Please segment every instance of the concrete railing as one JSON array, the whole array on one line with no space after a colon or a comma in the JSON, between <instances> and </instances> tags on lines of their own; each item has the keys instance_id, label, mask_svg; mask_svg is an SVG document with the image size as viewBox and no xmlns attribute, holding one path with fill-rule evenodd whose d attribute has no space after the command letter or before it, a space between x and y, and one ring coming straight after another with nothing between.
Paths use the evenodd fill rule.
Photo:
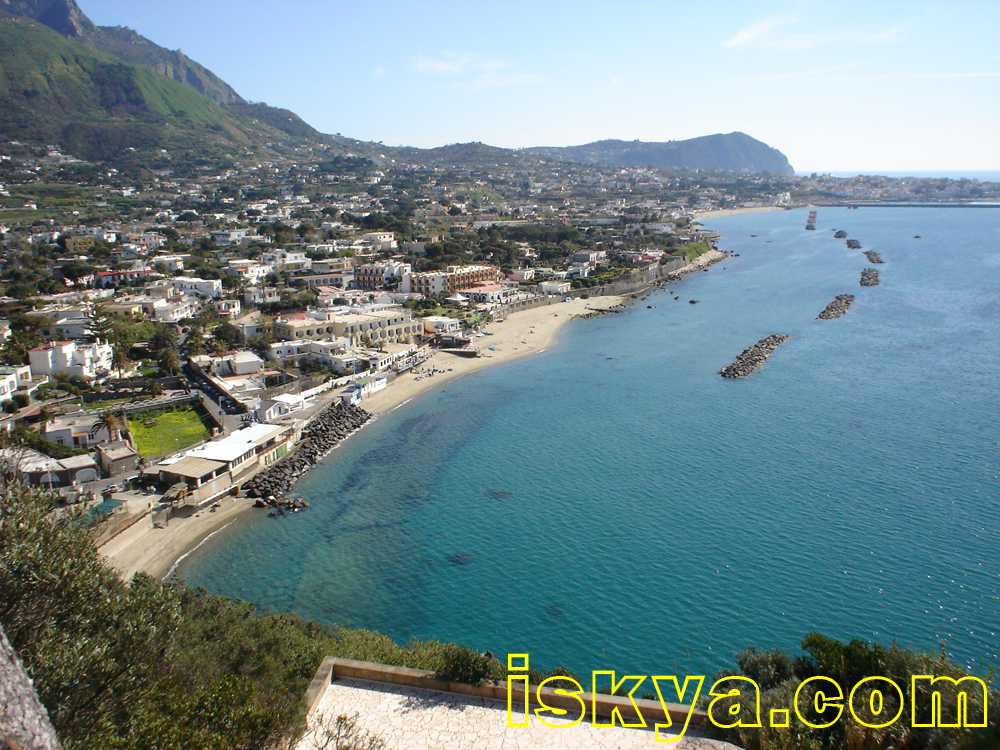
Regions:
<instances>
[{"instance_id":1,"label":"concrete railing","mask_svg":"<svg viewBox=\"0 0 1000 750\"><path fill-rule=\"evenodd\" d=\"M329 685L335 678L345 678L447 692L456 694L493 699L507 703L508 691L506 682L490 682L480 686L474 686L442 679L434 672L331 657L326 657L317 671L306 695L309 718L315 713ZM625 720L638 718L636 707L647 722L657 722L683 725L690 711L690 725L696 727L704 726L707 721L707 712L701 709L690 709L685 705L669 703L665 706L656 700L635 699L634 704L628 697L583 692L578 697L584 701L587 714L610 717L616 709ZM555 689L530 686L529 704L540 706L536 699L539 691L547 707L563 708L571 712L579 711L579 703L576 697L558 693ZM511 692L511 705L524 705L524 692L518 683Z\"/></svg>"}]
</instances>

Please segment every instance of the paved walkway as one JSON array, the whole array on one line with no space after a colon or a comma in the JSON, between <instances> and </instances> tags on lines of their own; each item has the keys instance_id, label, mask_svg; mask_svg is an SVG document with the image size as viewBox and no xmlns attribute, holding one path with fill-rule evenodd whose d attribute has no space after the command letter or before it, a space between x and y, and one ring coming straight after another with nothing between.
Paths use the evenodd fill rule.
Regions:
<instances>
[{"instance_id":1,"label":"paved walkway","mask_svg":"<svg viewBox=\"0 0 1000 750\"><path fill-rule=\"evenodd\" d=\"M597 728L586 722L567 728L547 727L532 716L529 728L508 727L505 702L422 689L348 679L337 679L327 689L310 725L310 730L295 750L317 750L329 746L321 725L332 726L339 715L354 717L358 727L381 739L388 750L618 750L668 748L683 750L737 750L730 744L689 736L672 743L655 743L653 731L612 728Z\"/></svg>"}]
</instances>

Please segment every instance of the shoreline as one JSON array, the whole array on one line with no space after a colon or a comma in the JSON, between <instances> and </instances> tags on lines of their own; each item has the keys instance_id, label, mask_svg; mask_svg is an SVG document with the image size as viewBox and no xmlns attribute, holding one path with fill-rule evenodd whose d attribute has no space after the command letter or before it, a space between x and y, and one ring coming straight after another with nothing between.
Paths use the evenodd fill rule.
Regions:
<instances>
[{"instance_id":1,"label":"shoreline","mask_svg":"<svg viewBox=\"0 0 1000 750\"><path fill-rule=\"evenodd\" d=\"M768 212L772 211L785 210L783 207L775 206L768 206L766 207L758 207L731 209L722 209L707 211L695 211L693 221L699 223L704 219L722 218L727 216L744 214Z\"/></svg>"},{"instance_id":2,"label":"shoreline","mask_svg":"<svg viewBox=\"0 0 1000 750\"><path fill-rule=\"evenodd\" d=\"M418 368L401 375L382 391L362 401L360 407L375 416L389 412L419 396L467 374L489 367L545 351L551 346L560 330L571 320L605 313L644 292L575 299L513 313L503 321L490 324L485 329L493 333L476 339L476 344L483 356L472 358L436 351ZM153 528L150 520L142 520L98 549L108 563L127 581L140 571L162 580L175 572L177 564L212 536L254 508L255 498L225 496L216 501L221 505L213 512L208 508L179 514L164 528ZM703 269L725 258L727 254L712 249L673 273L682 277Z\"/></svg>"}]
</instances>

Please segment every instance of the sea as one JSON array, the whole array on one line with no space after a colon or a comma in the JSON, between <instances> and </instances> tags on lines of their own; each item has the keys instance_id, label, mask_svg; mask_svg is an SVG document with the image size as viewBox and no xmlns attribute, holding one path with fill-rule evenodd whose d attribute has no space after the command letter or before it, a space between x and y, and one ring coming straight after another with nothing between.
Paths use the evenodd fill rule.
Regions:
<instances>
[{"instance_id":1,"label":"sea","mask_svg":"<svg viewBox=\"0 0 1000 750\"><path fill-rule=\"evenodd\" d=\"M733 664L733 653L752 646L798 652L807 633L946 652L958 663L981 673L1000 657L1000 209L918 208L819 208L815 231L805 231L807 209L736 215L709 220L729 259L634 301L625 313L571 322L545 352L466 375L381 416L335 450L294 488L312 504L310 510L281 519L251 512L198 548L178 569L186 582L275 611L291 611L322 622L377 630L402 643L413 638L460 642L499 655L527 652L536 668L614 669L632 674L708 674ZM716 372L760 338L779 333L791 336L751 377L725 380ZM882 255L879 287L859 287L865 256L833 236L837 229ZM846 316L826 322L815 317L839 293L856 296Z\"/></svg>"}]
</instances>

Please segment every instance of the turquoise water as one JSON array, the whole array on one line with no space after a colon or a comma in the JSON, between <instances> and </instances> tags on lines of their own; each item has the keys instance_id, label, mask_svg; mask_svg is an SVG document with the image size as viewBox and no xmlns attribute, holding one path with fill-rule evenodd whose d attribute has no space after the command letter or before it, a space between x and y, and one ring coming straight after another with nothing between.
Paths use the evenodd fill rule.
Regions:
<instances>
[{"instance_id":1,"label":"turquoise water","mask_svg":"<svg viewBox=\"0 0 1000 750\"><path fill-rule=\"evenodd\" d=\"M297 486L313 505L309 512L276 521L259 512L241 519L189 557L179 571L188 582L274 610L291 610L318 620L377 629L402 642L412 636L459 641L498 653L527 651L539 668L624 669L636 674L712 672L747 645L794 649L807 631L934 649L943 641L960 662L981 668L1000 659L1000 210L820 208L817 232L804 232L805 210L732 216L709 224L723 234L722 248L741 254L672 286L682 299L656 292L626 314L573 322L547 352L467 376L385 415L345 443ZM773 332L792 336L751 379L730 382L714 374L745 347ZM831 236L839 228L884 256L879 288L858 287L864 257ZM814 319L841 292L857 295L849 314L833 322Z\"/></svg>"}]
</instances>

